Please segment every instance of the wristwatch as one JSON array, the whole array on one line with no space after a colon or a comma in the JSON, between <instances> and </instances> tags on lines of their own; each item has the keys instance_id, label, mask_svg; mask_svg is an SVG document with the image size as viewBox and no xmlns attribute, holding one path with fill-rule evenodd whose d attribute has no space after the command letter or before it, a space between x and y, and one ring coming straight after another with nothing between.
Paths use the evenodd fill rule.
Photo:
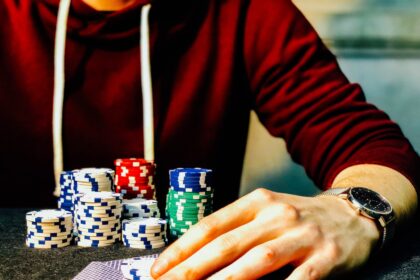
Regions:
<instances>
[{"instance_id":1,"label":"wristwatch","mask_svg":"<svg viewBox=\"0 0 420 280\"><path fill-rule=\"evenodd\" d=\"M332 188L318 195L319 196L331 195L332 196L337 196L348 201L353 208L360 214L375 221L381 232L381 241L379 245L379 249L382 249L394 235L395 227L395 215L392 207L388 200L378 193L367 188L361 187L352 187L348 188Z\"/></svg>"}]
</instances>

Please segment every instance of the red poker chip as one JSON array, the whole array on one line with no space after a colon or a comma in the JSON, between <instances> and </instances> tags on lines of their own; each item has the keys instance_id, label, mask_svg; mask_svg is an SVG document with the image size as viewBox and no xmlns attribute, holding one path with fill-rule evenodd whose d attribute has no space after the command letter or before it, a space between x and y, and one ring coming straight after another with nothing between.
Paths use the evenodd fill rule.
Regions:
<instances>
[{"instance_id":1,"label":"red poker chip","mask_svg":"<svg viewBox=\"0 0 420 280\"><path fill-rule=\"evenodd\" d=\"M116 172L150 172L154 172L156 168L154 167L156 166L141 166L137 167L119 166L115 166Z\"/></svg>"},{"instance_id":2,"label":"red poker chip","mask_svg":"<svg viewBox=\"0 0 420 280\"><path fill-rule=\"evenodd\" d=\"M149 180L131 180L118 178L118 179L115 180L115 185L126 185L133 186L150 185L154 185L154 181L153 179Z\"/></svg>"},{"instance_id":3,"label":"red poker chip","mask_svg":"<svg viewBox=\"0 0 420 280\"><path fill-rule=\"evenodd\" d=\"M153 186L144 186L138 187L120 186L116 186L115 189L118 192L125 191L130 192L134 192L151 191L155 191L155 187Z\"/></svg>"},{"instance_id":4,"label":"red poker chip","mask_svg":"<svg viewBox=\"0 0 420 280\"><path fill-rule=\"evenodd\" d=\"M131 167L144 166L153 166L155 165L154 161L150 161L140 158L126 158L122 159L116 159L114 162L115 166L127 166Z\"/></svg>"},{"instance_id":5,"label":"red poker chip","mask_svg":"<svg viewBox=\"0 0 420 280\"><path fill-rule=\"evenodd\" d=\"M129 188L150 188L154 189L155 188L155 184L151 184L145 183L147 184L141 184L132 183L128 184L115 184L116 187Z\"/></svg>"},{"instance_id":6,"label":"red poker chip","mask_svg":"<svg viewBox=\"0 0 420 280\"><path fill-rule=\"evenodd\" d=\"M116 170L116 175L114 176L129 177L129 176L132 177L145 178L156 175L155 174L154 170L153 172L134 171L128 170L129 171L120 170Z\"/></svg>"},{"instance_id":7,"label":"red poker chip","mask_svg":"<svg viewBox=\"0 0 420 280\"><path fill-rule=\"evenodd\" d=\"M150 177L149 179L140 179L132 177L119 177L115 179L116 184L120 184L118 183L125 184L142 184L146 185L149 184L153 184L154 180L154 177Z\"/></svg>"}]
</instances>

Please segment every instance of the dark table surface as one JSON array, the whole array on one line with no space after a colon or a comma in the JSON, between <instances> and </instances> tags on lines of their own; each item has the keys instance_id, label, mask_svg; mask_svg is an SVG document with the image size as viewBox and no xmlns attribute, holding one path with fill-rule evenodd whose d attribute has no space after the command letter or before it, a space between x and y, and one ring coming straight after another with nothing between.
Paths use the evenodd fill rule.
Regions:
<instances>
[{"instance_id":1,"label":"dark table surface","mask_svg":"<svg viewBox=\"0 0 420 280\"><path fill-rule=\"evenodd\" d=\"M102 248L82 248L75 246L70 246L65 248L49 250L40 250L27 248L25 244L25 214L29 209L0 209L0 279L70 279L77 275L83 268L93 261L104 261L127 258L160 252L159 250L153 251L145 251L126 248L120 244ZM387 250L370 262L363 268L347 276L346 279L420 279L420 228L417 218L411 227L399 236ZM276 276L266 277L270 279L282 279L277 273Z\"/></svg>"}]
</instances>

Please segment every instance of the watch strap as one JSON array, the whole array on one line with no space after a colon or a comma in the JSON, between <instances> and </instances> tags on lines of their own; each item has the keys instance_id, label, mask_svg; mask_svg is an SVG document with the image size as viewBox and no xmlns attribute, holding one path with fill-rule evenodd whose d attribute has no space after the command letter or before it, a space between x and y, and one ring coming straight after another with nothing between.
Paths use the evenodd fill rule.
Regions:
<instances>
[{"instance_id":1,"label":"watch strap","mask_svg":"<svg viewBox=\"0 0 420 280\"><path fill-rule=\"evenodd\" d=\"M377 225L381 230L380 244L378 244L378 250L381 250L393 237L395 230L395 216L391 215L387 217L386 216L382 216L378 219L372 218L376 223ZM331 188L317 195L318 196L338 196L349 192L351 188L349 187L345 187L347 188ZM351 201L347 199L350 203L352 203Z\"/></svg>"}]
</instances>

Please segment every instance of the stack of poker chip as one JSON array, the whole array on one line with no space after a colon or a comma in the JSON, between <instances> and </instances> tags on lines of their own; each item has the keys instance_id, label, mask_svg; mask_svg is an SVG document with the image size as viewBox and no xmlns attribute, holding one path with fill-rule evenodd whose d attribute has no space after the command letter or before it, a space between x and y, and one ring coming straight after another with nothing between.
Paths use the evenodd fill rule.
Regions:
<instances>
[{"instance_id":1,"label":"stack of poker chip","mask_svg":"<svg viewBox=\"0 0 420 280\"><path fill-rule=\"evenodd\" d=\"M123 244L127 247L139 249L154 249L161 248L167 245L168 242L166 234L167 228L167 221L162 219L156 218L133 218L131 219L123 220L122 225Z\"/></svg>"},{"instance_id":2,"label":"stack of poker chip","mask_svg":"<svg viewBox=\"0 0 420 280\"><path fill-rule=\"evenodd\" d=\"M123 211L123 219L132 218L148 218L153 217L160 218L160 212L158 206L157 200L149 200L141 198L135 198L133 199L125 199L122 201Z\"/></svg>"},{"instance_id":3,"label":"stack of poker chip","mask_svg":"<svg viewBox=\"0 0 420 280\"><path fill-rule=\"evenodd\" d=\"M65 171L60 174L60 196L58 200L58 208L72 212L73 212L74 208L73 203L73 193L74 195L73 186L73 171Z\"/></svg>"},{"instance_id":4,"label":"stack of poker chip","mask_svg":"<svg viewBox=\"0 0 420 280\"><path fill-rule=\"evenodd\" d=\"M70 245L72 238L72 214L68 211L60 209L47 209L49 210L31 211L26 214L27 231L26 240L26 245L32 248L47 249L64 247Z\"/></svg>"},{"instance_id":5,"label":"stack of poker chip","mask_svg":"<svg viewBox=\"0 0 420 280\"><path fill-rule=\"evenodd\" d=\"M156 255L149 255L151 256L134 257L136 258L122 260L121 264L120 269L125 279L138 280L153 280L151 273L151 268L154 262L158 256Z\"/></svg>"},{"instance_id":6,"label":"stack of poker chip","mask_svg":"<svg viewBox=\"0 0 420 280\"><path fill-rule=\"evenodd\" d=\"M206 216L212 213L213 194L212 181L212 170L199 168L178 168L169 171L170 179L170 188L167 195L166 216L169 222L170 230L170 236L175 239L181 236L193 225Z\"/></svg>"},{"instance_id":7,"label":"stack of poker chip","mask_svg":"<svg viewBox=\"0 0 420 280\"><path fill-rule=\"evenodd\" d=\"M120 194L109 192L87 192L89 193L76 194L75 197L76 204L75 217L78 235L76 240L78 246L87 247L102 247L111 245L121 240L121 225L122 199Z\"/></svg>"},{"instance_id":8,"label":"stack of poker chip","mask_svg":"<svg viewBox=\"0 0 420 280\"><path fill-rule=\"evenodd\" d=\"M125 198L134 198L139 197L147 199L156 199L155 190L154 180L155 170L155 165L153 161L148 161L144 159L131 158L127 159L119 159L115 160L116 175L115 176L115 189L117 193L122 193Z\"/></svg>"},{"instance_id":9,"label":"stack of poker chip","mask_svg":"<svg viewBox=\"0 0 420 280\"><path fill-rule=\"evenodd\" d=\"M114 170L107 168L84 168L82 169L73 171L73 185L74 193L99 192L105 191L106 192L113 190L114 184L114 177L115 173Z\"/></svg>"}]
</instances>

